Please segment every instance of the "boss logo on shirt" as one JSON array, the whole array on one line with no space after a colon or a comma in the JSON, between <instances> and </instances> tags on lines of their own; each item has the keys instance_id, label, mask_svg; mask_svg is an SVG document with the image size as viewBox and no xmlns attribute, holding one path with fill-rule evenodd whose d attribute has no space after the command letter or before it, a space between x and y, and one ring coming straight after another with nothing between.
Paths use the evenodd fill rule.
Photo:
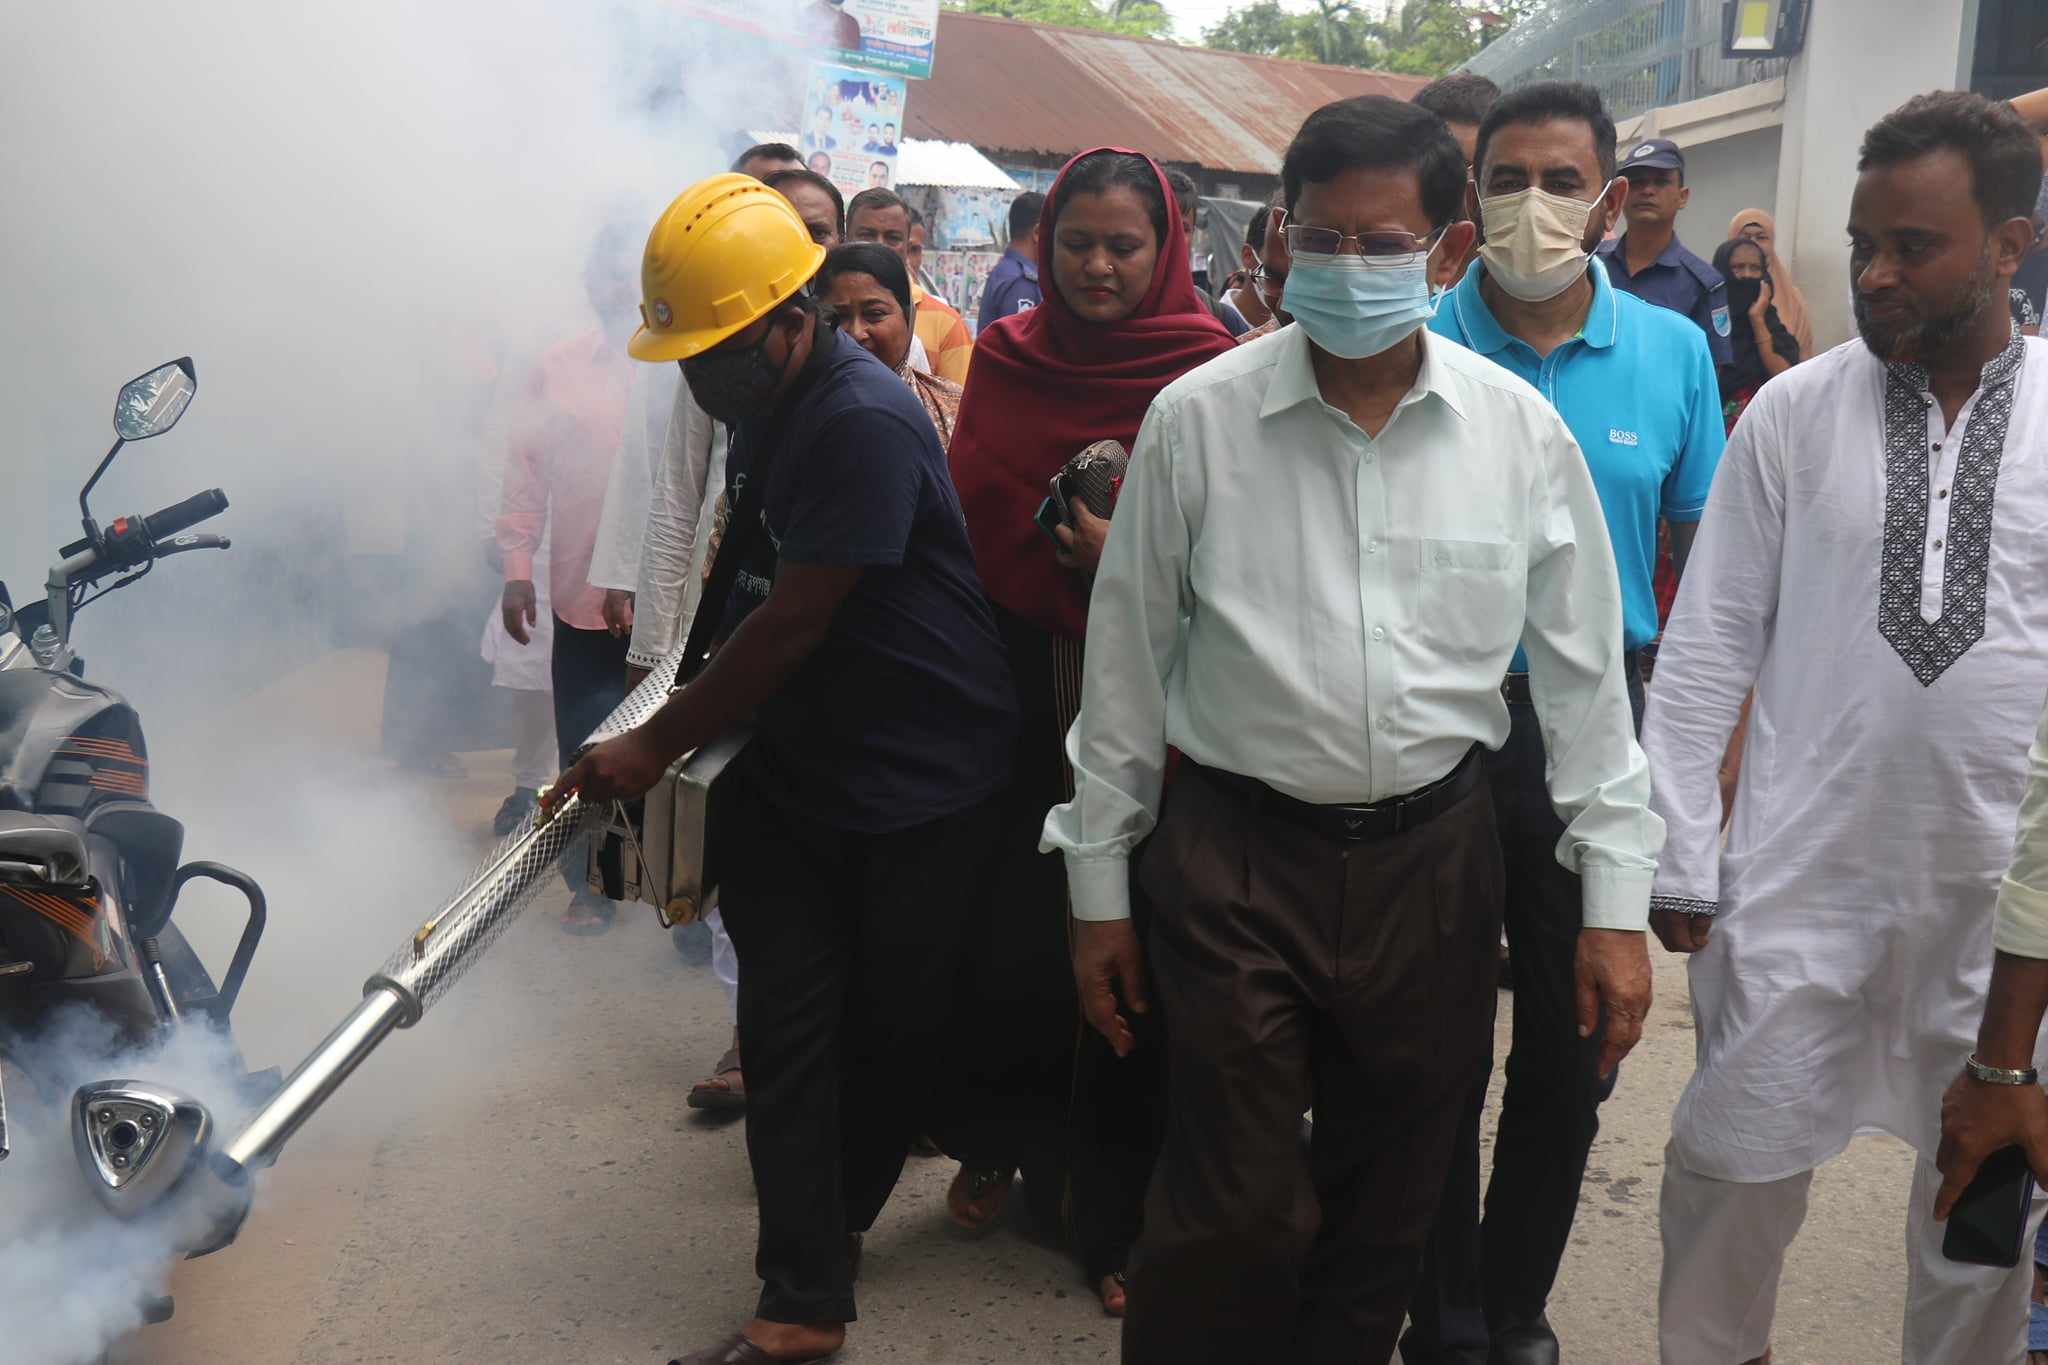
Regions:
<instances>
[{"instance_id":1,"label":"boss logo on shirt","mask_svg":"<svg viewBox=\"0 0 2048 1365\"><path fill-rule=\"evenodd\" d=\"M1616 428L1609 428L1609 439L1612 444L1634 447L1639 445L1639 435L1634 431Z\"/></svg>"}]
</instances>

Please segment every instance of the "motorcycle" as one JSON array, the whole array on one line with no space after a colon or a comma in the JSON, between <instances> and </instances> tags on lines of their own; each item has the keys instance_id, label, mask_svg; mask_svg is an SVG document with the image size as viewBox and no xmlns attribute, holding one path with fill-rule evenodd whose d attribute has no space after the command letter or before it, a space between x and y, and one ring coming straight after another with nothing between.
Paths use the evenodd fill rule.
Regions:
<instances>
[{"instance_id":1,"label":"motorcycle","mask_svg":"<svg viewBox=\"0 0 2048 1365\"><path fill-rule=\"evenodd\" d=\"M0 582L0 1193L5 1191L8 1155L27 1134L9 1132L7 1095L60 1093L73 1079L41 1074L33 1041L40 1028L66 1011L83 1005L108 1022L125 1044L144 1050L182 1027L226 1029L266 925L266 899L254 879L217 861L181 862L184 826L150 803L148 755L140 717L120 693L84 677L83 662L72 648L72 628L82 608L147 576L161 563L185 552L229 549L227 537L191 531L229 506L221 489L207 490L149 516L122 516L103 526L90 513L91 492L124 446L171 431L197 391L194 364L187 357L158 367L121 387L113 419L117 439L78 496L84 537L60 549L42 598L17 605ZM162 1086L113 1080L72 1098L74 1155L102 1203L121 1217L143 1206L154 1174L176 1166L156 1158L206 1144L210 1122L205 1107ZM247 900L247 918L226 971L217 984L172 919L183 888L201 879L227 885ZM220 1219L177 1250L204 1255L233 1239ZM169 1299L147 1304L149 1321L170 1316Z\"/></svg>"}]
</instances>

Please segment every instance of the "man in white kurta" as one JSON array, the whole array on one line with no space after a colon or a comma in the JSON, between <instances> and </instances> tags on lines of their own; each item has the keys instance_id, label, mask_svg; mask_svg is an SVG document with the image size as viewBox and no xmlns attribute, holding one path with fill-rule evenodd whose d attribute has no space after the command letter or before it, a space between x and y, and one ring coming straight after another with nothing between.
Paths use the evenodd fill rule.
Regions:
<instances>
[{"instance_id":1,"label":"man in white kurta","mask_svg":"<svg viewBox=\"0 0 2048 1365\"><path fill-rule=\"evenodd\" d=\"M1811 1172L1863 1132L1889 1132L1919 1152L1907 1228L1904 1359L1917 1365L2006 1365L2019 1360L2031 1267L2008 1272L1946 1262L1932 1213L1940 1095L1972 1048L1990 969L1993 910L2027 776L2026 743L2048 687L2048 343L2011 334L2002 351L1990 343L1950 337L1949 362L1962 344L1994 352L1951 419L1921 363L1883 361L1859 338L1771 380L1738 422L1719 470L1661 653L1642 738L1653 769L1653 807L1670 829L1652 900L1668 945L1690 927L1698 1067L1675 1112L1662 1196L1661 1348L1666 1365L1733 1365L1765 1356L1784 1254L1804 1215ZM1914 268L1876 228L1855 248L1864 334L1896 341ZM1716 777L1725 743L1751 685L1756 696L1725 849ZM1968 163L1958 187L1938 196L1908 183L1891 186L1892 201L1971 209ZM1869 212L1865 171L1852 217Z\"/></svg>"}]
</instances>

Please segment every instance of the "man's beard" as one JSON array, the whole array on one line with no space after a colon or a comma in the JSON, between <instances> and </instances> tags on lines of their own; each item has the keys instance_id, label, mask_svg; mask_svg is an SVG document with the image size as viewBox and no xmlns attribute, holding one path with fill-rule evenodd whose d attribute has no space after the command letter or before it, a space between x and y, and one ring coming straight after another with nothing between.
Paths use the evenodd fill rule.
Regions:
<instances>
[{"instance_id":1,"label":"man's beard","mask_svg":"<svg viewBox=\"0 0 2048 1365\"><path fill-rule=\"evenodd\" d=\"M1980 261L1979 269L1951 297L1947 306L1931 316L1904 326L1882 324L1870 317L1867 297L1858 291L1854 298L1854 315L1860 335L1874 355L1885 363L1914 362L1926 366L1958 347L1976 327L1983 312L1993 298L1997 279L1988 250Z\"/></svg>"}]
</instances>

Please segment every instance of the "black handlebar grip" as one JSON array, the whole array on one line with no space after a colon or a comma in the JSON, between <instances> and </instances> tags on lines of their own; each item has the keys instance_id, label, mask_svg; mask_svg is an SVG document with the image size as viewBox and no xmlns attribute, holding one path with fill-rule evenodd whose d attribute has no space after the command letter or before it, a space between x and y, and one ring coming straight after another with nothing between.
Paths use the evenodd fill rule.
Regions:
<instances>
[{"instance_id":1,"label":"black handlebar grip","mask_svg":"<svg viewBox=\"0 0 2048 1365\"><path fill-rule=\"evenodd\" d=\"M223 490L216 488L201 492L146 517L144 523L152 540L163 540L224 511L230 505Z\"/></svg>"}]
</instances>

